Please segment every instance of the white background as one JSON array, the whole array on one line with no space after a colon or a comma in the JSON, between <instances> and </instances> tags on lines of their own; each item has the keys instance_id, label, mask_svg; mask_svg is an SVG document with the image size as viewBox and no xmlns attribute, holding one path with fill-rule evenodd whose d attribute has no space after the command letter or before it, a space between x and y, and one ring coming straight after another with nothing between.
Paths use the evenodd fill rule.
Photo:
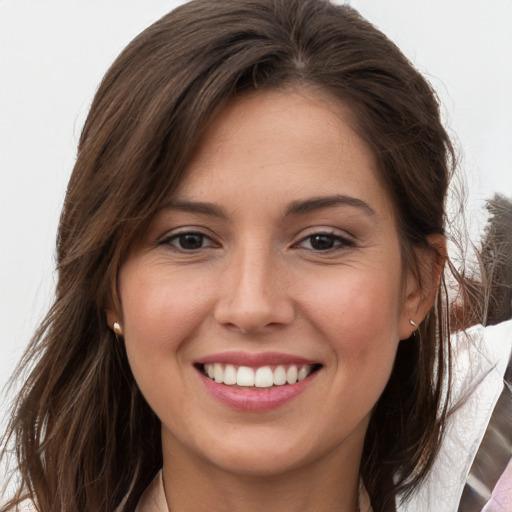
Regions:
<instances>
[{"instance_id":1,"label":"white background","mask_svg":"<svg viewBox=\"0 0 512 512\"><path fill-rule=\"evenodd\" d=\"M96 87L109 65L125 45L140 31L181 2L166 0L0 0L0 388L4 385L23 349L50 304L54 286L54 243L58 219L67 181L73 165L76 145L86 113ZM404 52L429 79L440 95L447 124L458 137L458 144L463 154L461 165L467 174L470 193L469 214L474 217L482 207L483 201L497 191L512 197L512 0L352 0L351 4L395 41ZM0 400L0 423L6 407Z\"/></svg>"}]
</instances>

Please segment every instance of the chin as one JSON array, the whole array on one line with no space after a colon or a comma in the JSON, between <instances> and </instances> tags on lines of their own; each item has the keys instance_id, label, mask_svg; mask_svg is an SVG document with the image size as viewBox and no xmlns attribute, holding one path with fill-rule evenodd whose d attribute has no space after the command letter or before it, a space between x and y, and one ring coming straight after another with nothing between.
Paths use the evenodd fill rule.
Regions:
<instances>
[{"instance_id":1,"label":"chin","mask_svg":"<svg viewBox=\"0 0 512 512\"><path fill-rule=\"evenodd\" d=\"M241 453L234 450L228 453L224 453L222 457L215 457L217 468L225 472L242 477L260 478L273 477L291 472L301 468L309 463L298 456L298 449L294 453L276 453L276 450L270 452L260 449L255 449Z\"/></svg>"},{"instance_id":2,"label":"chin","mask_svg":"<svg viewBox=\"0 0 512 512\"><path fill-rule=\"evenodd\" d=\"M302 465L308 465L315 457L316 450L312 450L310 446L313 436L304 432L300 434L295 428L292 436L288 428L281 428L271 423L266 425L236 425L231 429L225 425L220 429L204 426L201 430L184 442L163 433L164 451L168 453L171 461L177 457L183 460L194 461L204 467L235 476L263 478L282 474L299 469Z\"/></svg>"},{"instance_id":3,"label":"chin","mask_svg":"<svg viewBox=\"0 0 512 512\"><path fill-rule=\"evenodd\" d=\"M343 445L343 441L331 439L328 435L323 436L323 441L319 442L318 433L306 432L299 432L297 428L280 430L275 424L257 426L253 425L249 428L241 428L225 434L225 442L216 442L210 441L198 448L197 453L209 464L224 472L245 477L253 477L257 478L274 477L303 469L310 466L318 461L328 458L330 453L337 451L337 447ZM210 450L204 450L203 446L211 446Z\"/></svg>"}]
</instances>

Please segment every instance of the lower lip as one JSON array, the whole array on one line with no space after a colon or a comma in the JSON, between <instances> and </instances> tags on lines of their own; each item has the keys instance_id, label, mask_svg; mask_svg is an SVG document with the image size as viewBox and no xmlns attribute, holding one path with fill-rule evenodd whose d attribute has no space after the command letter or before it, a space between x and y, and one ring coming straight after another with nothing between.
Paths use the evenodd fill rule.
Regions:
<instances>
[{"instance_id":1,"label":"lower lip","mask_svg":"<svg viewBox=\"0 0 512 512\"><path fill-rule=\"evenodd\" d=\"M244 412L260 412L275 409L284 405L303 393L315 379L318 371L316 371L301 381L291 385L276 386L269 388L237 388L218 383L201 373L200 377L208 392L217 400L223 404L233 409Z\"/></svg>"}]
</instances>

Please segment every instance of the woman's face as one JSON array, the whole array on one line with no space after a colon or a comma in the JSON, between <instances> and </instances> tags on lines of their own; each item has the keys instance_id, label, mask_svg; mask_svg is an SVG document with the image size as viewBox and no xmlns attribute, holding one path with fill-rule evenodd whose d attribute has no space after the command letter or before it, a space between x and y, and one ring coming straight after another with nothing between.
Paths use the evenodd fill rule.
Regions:
<instances>
[{"instance_id":1,"label":"woman's face","mask_svg":"<svg viewBox=\"0 0 512 512\"><path fill-rule=\"evenodd\" d=\"M342 107L329 97L309 92L267 91L252 93L230 103L210 125L179 189L155 218L140 245L134 248L119 273L120 312L109 311L109 321L120 321L133 374L146 400L161 420L164 457L172 453L173 461L186 460L240 474L275 474L326 460L359 460L369 416L390 375L399 339L410 336L417 295L414 279L402 275L399 241L392 204L377 176L376 161L369 147L343 120Z\"/></svg>"}]
</instances>

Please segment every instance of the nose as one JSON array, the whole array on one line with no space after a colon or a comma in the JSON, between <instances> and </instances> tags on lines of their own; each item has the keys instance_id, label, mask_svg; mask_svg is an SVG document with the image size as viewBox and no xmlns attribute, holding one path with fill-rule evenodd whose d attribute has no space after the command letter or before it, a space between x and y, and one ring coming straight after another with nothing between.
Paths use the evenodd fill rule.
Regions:
<instances>
[{"instance_id":1,"label":"nose","mask_svg":"<svg viewBox=\"0 0 512 512\"><path fill-rule=\"evenodd\" d=\"M238 330L243 333L263 333L286 325L292 322L295 314L294 304L287 285L286 269L278 257L273 256L270 250L266 250L262 247L252 248L248 247L237 252L230 260L220 278L221 282L218 299L215 310L215 318L218 323L228 328Z\"/></svg>"}]
</instances>

